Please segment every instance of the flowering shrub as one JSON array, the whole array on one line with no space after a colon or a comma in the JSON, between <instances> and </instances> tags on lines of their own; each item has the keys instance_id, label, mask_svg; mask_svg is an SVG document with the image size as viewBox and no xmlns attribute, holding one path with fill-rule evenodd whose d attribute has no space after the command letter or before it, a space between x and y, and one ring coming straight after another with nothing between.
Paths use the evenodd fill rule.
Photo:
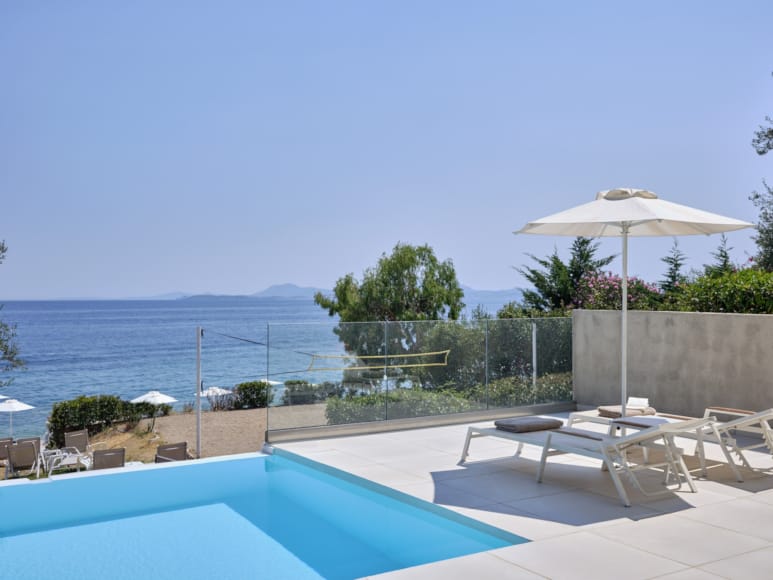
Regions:
<instances>
[{"instance_id":1,"label":"flowering shrub","mask_svg":"<svg viewBox=\"0 0 773 580\"><path fill-rule=\"evenodd\" d=\"M622 278L610 272L589 275L583 278L580 282L578 290L578 307L586 309L621 309L622 301ZM628 277L628 309L649 310L656 309L664 297L656 286L635 277Z\"/></svg>"}]
</instances>

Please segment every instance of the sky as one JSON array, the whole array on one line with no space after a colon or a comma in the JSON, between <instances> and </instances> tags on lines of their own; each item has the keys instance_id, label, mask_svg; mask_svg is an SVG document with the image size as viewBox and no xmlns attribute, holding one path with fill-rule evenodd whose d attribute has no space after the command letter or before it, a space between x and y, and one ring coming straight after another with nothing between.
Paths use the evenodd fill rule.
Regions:
<instances>
[{"instance_id":1,"label":"sky","mask_svg":"<svg viewBox=\"0 0 773 580\"><path fill-rule=\"evenodd\" d=\"M429 244L440 259L452 259L460 282L477 289L504 289L528 285L517 269L556 250L566 259L572 238L512 235L527 222L594 199L596 191L618 187L646 188L667 200L756 223L759 214L748 196L773 177L773 155L758 156L750 144L755 131L773 111L773 46L770 42L773 3L762 1L539 2L373 1L156 1L114 2L72 0L0 3L0 237L9 248L0 270L0 300L153 296L171 292L245 294L284 282L328 288L348 272L358 277L398 243ZM663 278L673 238L631 238L628 272L653 283ZM678 238L689 270L711 262L720 240L704 236ZM756 252L753 229L727 234L732 258L740 264ZM620 254L620 240L604 239L599 254Z\"/></svg>"}]
</instances>

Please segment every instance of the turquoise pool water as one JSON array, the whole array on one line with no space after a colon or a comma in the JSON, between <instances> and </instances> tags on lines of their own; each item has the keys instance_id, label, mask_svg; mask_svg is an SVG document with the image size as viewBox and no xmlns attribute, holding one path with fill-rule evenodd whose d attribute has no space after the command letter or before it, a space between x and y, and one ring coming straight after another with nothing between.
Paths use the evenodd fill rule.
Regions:
<instances>
[{"instance_id":1,"label":"turquoise pool water","mask_svg":"<svg viewBox=\"0 0 773 580\"><path fill-rule=\"evenodd\" d=\"M19 580L37 578L128 578L242 579L350 579L525 542L523 538L285 452L270 456L256 455L83 476L0 486L0 557L2 576Z\"/></svg>"}]
</instances>

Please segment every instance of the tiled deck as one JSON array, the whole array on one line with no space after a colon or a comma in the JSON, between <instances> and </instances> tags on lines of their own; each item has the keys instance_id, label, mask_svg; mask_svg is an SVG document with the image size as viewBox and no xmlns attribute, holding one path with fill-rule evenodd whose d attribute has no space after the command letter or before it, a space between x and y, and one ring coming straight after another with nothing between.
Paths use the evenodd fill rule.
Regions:
<instances>
[{"instance_id":1,"label":"tiled deck","mask_svg":"<svg viewBox=\"0 0 773 580\"><path fill-rule=\"evenodd\" d=\"M599 463L572 454L550 457L542 484L535 481L541 448L526 445L520 458L513 457L515 443L497 438L474 438L467 464L457 466L466 432L466 424L408 431L281 444L277 446L434 503L533 540L524 544L380 575L378 580L522 578L574 578L613 579L666 578L674 580L722 578L765 578L773 576L773 476L742 470L746 482L737 483L728 469L719 462L719 449L707 449L710 460L709 479L696 479L698 493L691 493L686 487L664 498L647 498L625 483L633 505L629 509L622 506L608 474L599 470ZM748 452L754 466L773 472L773 460L768 454ZM686 453L692 453L694 442L682 441ZM586 422L579 427L593 428Z\"/></svg>"}]
</instances>

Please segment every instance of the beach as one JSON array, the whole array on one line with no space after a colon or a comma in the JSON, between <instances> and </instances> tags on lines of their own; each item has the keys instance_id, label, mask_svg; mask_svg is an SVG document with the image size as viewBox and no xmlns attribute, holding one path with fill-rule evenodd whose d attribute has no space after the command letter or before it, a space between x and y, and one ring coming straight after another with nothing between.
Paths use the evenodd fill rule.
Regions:
<instances>
[{"instance_id":1,"label":"beach","mask_svg":"<svg viewBox=\"0 0 773 580\"><path fill-rule=\"evenodd\" d=\"M275 429L304 426L316 426L326 424L324 404L290 406L242 410L201 412L201 458L260 451L265 441L265 433L271 420L271 427ZM126 461L154 462L156 446L165 443L187 442L190 454L196 456L196 413L174 413L167 416L156 417L154 430L149 432L150 420L143 420L136 428L128 429L122 424L94 437L92 442L100 444L100 448L126 448Z\"/></svg>"}]
</instances>

